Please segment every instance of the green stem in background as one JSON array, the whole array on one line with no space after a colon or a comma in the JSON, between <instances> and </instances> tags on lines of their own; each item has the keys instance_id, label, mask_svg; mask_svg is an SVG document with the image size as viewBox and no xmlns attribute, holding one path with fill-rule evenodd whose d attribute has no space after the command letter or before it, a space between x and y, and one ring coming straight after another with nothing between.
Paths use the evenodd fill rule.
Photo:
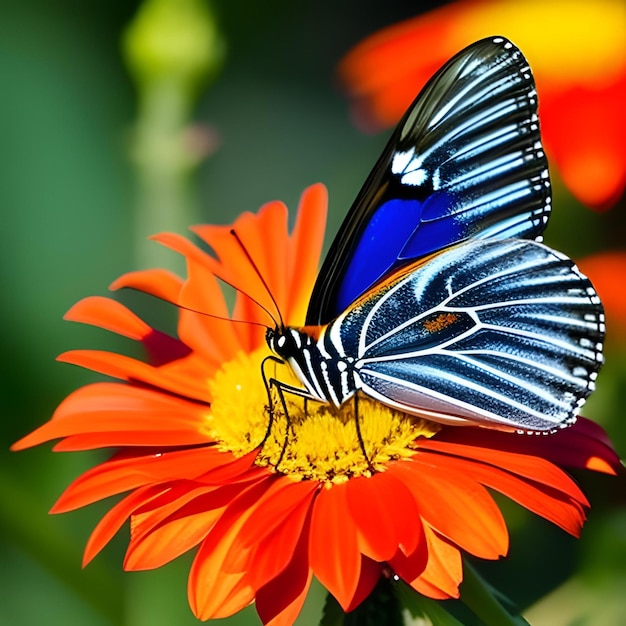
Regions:
<instances>
[{"instance_id":1,"label":"green stem in background","mask_svg":"<svg viewBox=\"0 0 626 626\"><path fill-rule=\"evenodd\" d=\"M469 608L484 626L528 626L527 622L520 615L511 615L496 598L497 593L490 586L474 569L465 559L464 564L464 578L460 590L460 601ZM448 612L444 604L421 595L401 580L395 584L395 593L401 605L404 609L404 622L406 626L423 626L427 625L446 626L462 626L461 622Z\"/></svg>"},{"instance_id":2,"label":"green stem in background","mask_svg":"<svg viewBox=\"0 0 626 626\"><path fill-rule=\"evenodd\" d=\"M189 226L198 221L197 212L193 197L191 170L194 164L185 143L185 131L187 120L186 104L176 84L170 81L163 81L158 84L152 85L144 97L133 137L132 156L135 168L137 191L134 219L134 244L136 265L143 268L167 265L173 259L164 249L147 239L151 234L166 231L184 233Z\"/></svg>"},{"instance_id":3,"label":"green stem in background","mask_svg":"<svg viewBox=\"0 0 626 626\"><path fill-rule=\"evenodd\" d=\"M416 591L403 581L397 581L395 587L395 593L398 600L403 609L403 617L405 626L464 626L455 617L448 613L444 605L437 601L422 595Z\"/></svg>"},{"instance_id":4,"label":"green stem in background","mask_svg":"<svg viewBox=\"0 0 626 626\"><path fill-rule=\"evenodd\" d=\"M136 171L138 190L135 220L135 256L139 267L163 266L172 256L163 256L160 247L146 240L149 235L164 231L185 232L197 219L191 174L211 147L209 134L198 129L193 130L190 124L192 111L201 88L214 78L223 60L224 45L206 0L145 0L124 36L125 57L138 89L138 117L134 131L131 155Z\"/></svg>"},{"instance_id":5,"label":"green stem in background","mask_svg":"<svg viewBox=\"0 0 626 626\"><path fill-rule=\"evenodd\" d=\"M460 589L461 595L460 599L481 621L486 626L528 626L528 622L519 615L511 615L496 598L493 590L468 562L464 559L464 578Z\"/></svg>"},{"instance_id":6,"label":"green stem in background","mask_svg":"<svg viewBox=\"0 0 626 626\"><path fill-rule=\"evenodd\" d=\"M134 129L131 156L137 182L134 243L135 261L138 267L167 267L181 271L173 263L173 254L147 239L150 235L165 231L183 233L198 220L193 177L194 170L211 148L209 134L192 125L191 117L200 91L216 75L224 56L224 45L206 0L144 0L124 36L123 44L126 62L136 84L138 93L138 117ZM196 621L186 605L185 580L189 566L180 560L156 572L143 572L125 577L127 593L125 623L134 626L150 626L163 623L182 624Z\"/></svg>"}]
</instances>

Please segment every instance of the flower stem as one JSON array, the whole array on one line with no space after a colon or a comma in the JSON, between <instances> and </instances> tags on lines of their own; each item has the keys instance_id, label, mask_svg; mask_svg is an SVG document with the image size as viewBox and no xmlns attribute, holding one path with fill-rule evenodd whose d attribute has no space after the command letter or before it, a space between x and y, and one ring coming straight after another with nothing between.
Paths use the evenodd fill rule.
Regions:
<instances>
[{"instance_id":1,"label":"flower stem","mask_svg":"<svg viewBox=\"0 0 626 626\"><path fill-rule=\"evenodd\" d=\"M192 199L192 182L190 176L192 161L185 144L188 106L176 83L164 80L150 86L142 95L139 118L135 130L132 154L137 178L137 197L135 215L135 240L136 262L141 267L171 265L171 256L164 257L162 248L147 240L148 235L164 231L185 232L189 226L197 221L197 210Z\"/></svg>"},{"instance_id":2,"label":"flower stem","mask_svg":"<svg viewBox=\"0 0 626 626\"><path fill-rule=\"evenodd\" d=\"M521 615L512 616L496 598L492 590L486 582L465 559L464 564L464 578L461 588L461 601L478 617L485 626L523 626L528 624Z\"/></svg>"},{"instance_id":3,"label":"flower stem","mask_svg":"<svg viewBox=\"0 0 626 626\"><path fill-rule=\"evenodd\" d=\"M164 231L185 232L188 226L196 222L197 214L192 197L191 173L213 146L210 133L190 126L191 115L201 89L215 77L221 66L225 47L208 0L144 0L124 33L123 48L128 68L135 81L138 91L138 117L133 138L132 155L139 187L135 222L137 263L142 267L163 266L163 250L145 240L149 235ZM167 267L172 256L164 256Z\"/></svg>"}]
</instances>

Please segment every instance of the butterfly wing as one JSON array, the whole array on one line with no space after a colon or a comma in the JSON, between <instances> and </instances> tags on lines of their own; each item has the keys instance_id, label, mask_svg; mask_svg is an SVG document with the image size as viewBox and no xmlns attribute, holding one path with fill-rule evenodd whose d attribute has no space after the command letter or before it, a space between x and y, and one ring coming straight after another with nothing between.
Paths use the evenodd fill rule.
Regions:
<instances>
[{"instance_id":1,"label":"butterfly wing","mask_svg":"<svg viewBox=\"0 0 626 626\"><path fill-rule=\"evenodd\" d=\"M592 389L600 366L604 324L602 306L591 285L570 260L540 243L522 239L468 241L406 268L367 293L328 327L341 355L355 355L357 383L366 394L390 406L437 421L453 423L480 423L495 428L547 431L570 424Z\"/></svg>"},{"instance_id":2,"label":"butterfly wing","mask_svg":"<svg viewBox=\"0 0 626 626\"><path fill-rule=\"evenodd\" d=\"M357 197L331 247L314 288L307 315L307 324L327 324L381 278L404 264L470 238L538 237L546 226L550 205L550 189L547 165L540 139L535 86L528 64L521 52L507 40L498 37L482 40L468 47L448 62L427 84L399 124L383 153Z\"/></svg>"}]
</instances>

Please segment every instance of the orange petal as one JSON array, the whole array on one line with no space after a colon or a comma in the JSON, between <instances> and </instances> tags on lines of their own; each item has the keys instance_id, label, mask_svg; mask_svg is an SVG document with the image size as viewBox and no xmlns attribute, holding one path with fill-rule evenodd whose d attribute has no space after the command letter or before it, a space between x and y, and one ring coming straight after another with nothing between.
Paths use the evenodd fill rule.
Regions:
<instances>
[{"instance_id":1,"label":"orange petal","mask_svg":"<svg viewBox=\"0 0 626 626\"><path fill-rule=\"evenodd\" d=\"M289 301L282 312L286 322L291 325L304 325L308 303L317 275L324 238L328 200L328 193L325 186L320 183L306 188L301 197L293 233L289 242L288 266L290 270L288 280L289 287L287 296Z\"/></svg>"},{"instance_id":2,"label":"orange petal","mask_svg":"<svg viewBox=\"0 0 626 626\"><path fill-rule=\"evenodd\" d=\"M271 481L263 496L255 505L255 513L254 518L250 520L243 526L238 539L233 545L235 552L241 550L245 551L267 540L270 535L285 522L294 511L298 510L303 502L309 503L313 496L313 492L319 488L316 482L312 481L295 482L287 477L281 477Z\"/></svg>"},{"instance_id":3,"label":"orange petal","mask_svg":"<svg viewBox=\"0 0 626 626\"><path fill-rule=\"evenodd\" d=\"M459 586L463 579L462 559L459 550L448 541L440 536L425 524L424 528L428 547L428 560L425 570L415 579L406 581L420 593L430 598L444 600L459 597Z\"/></svg>"},{"instance_id":4,"label":"orange petal","mask_svg":"<svg viewBox=\"0 0 626 626\"><path fill-rule=\"evenodd\" d=\"M423 573L430 557L429 552L429 547L427 543L424 528L422 528L423 541L416 551L408 555L399 550L396 553L388 562L396 574L405 581L409 582L414 580ZM420 518L420 526L423 526L422 521Z\"/></svg>"},{"instance_id":5,"label":"orange petal","mask_svg":"<svg viewBox=\"0 0 626 626\"><path fill-rule=\"evenodd\" d=\"M242 526L255 511L254 504L263 494L268 485L261 483L257 483L243 492L239 497L233 500L225 512L199 548L191 568L188 584L189 603L194 614L198 619L205 620L227 617L242 609L254 599L254 591L247 581L247 572L228 572L223 568L224 561L231 549L232 543L237 537Z\"/></svg>"},{"instance_id":6,"label":"orange petal","mask_svg":"<svg viewBox=\"0 0 626 626\"><path fill-rule=\"evenodd\" d=\"M261 280L259 274L265 277L271 274L263 248L267 247L268 237L274 247L285 247L285 233L268 233L260 229L260 224L264 217L264 211L268 210L267 205L257 213L257 218L248 213L242 214L231 227L223 227L208 225L194 227L193 231L201 237L215 252L219 260L214 260L211 269L217 277L239 290L260 304L251 309L254 316L251 321L275 325L261 307L265 307L272 315L274 319L278 319L278 313L266 287ZM272 203L273 211L286 213L287 209L282 203ZM244 253L242 247L230 233L231 229L236 231L248 254ZM250 262L251 257L258 269L258 274ZM234 311L240 314L236 307Z\"/></svg>"},{"instance_id":7,"label":"orange petal","mask_svg":"<svg viewBox=\"0 0 626 626\"><path fill-rule=\"evenodd\" d=\"M133 445L132 440L138 436L142 446L157 445L174 446L212 443L207 433L207 415L210 410L206 405L195 403L151 389L118 383L95 383L81 388L70 394L57 408L50 421L14 444L16 450L36 445L49 440L75 435L92 433L97 434L106 433L110 436L107 445ZM93 447L104 447L95 437Z\"/></svg>"},{"instance_id":8,"label":"orange petal","mask_svg":"<svg viewBox=\"0 0 626 626\"><path fill-rule=\"evenodd\" d=\"M243 489L242 485L229 486L221 488L203 486L192 488L187 484L173 486L171 493L165 494L167 501L161 505L159 501L150 503L151 510L133 515L131 522L131 536L124 562L124 569L131 571L155 569L171 561L194 547L204 539L219 519L232 499ZM157 504L156 510L151 508Z\"/></svg>"},{"instance_id":9,"label":"orange petal","mask_svg":"<svg viewBox=\"0 0 626 626\"><path fill-rule=\"evenodd\" d=\"M112 290L118 290L124 288L129 288L144 292L171 303L176 303L183 281L180 277L169 271L164 269L147 269L127 273L116 279L109 287Z\"/></svg>"},{"instance_id":10,"label":"orange petal","mask_svg":"<svg viewBox=\"0 0 626 626\"><path fill-rule=\"evenodd\" d=\"M52 513L66 512L86 505L109 496L152 484L167 482L178 479L193 479L203 475L211 469L226 464L233 459L232 455L206 447L193 449L149 454L120 454L112 459L89 470L76 479L65 491L51 510Z\"/></svg>"},{"instance_id":11,"label":"orange petal","mask_svg":"<svg viewBox=\"0 0 626 626\"><path fill-rule=\"evenodd\" d=\"M471 459L503 469L522 477L528 478L548 487L552 487L581 502L586 502L585 496L566 473L549 461L531 454L515 453L485 446L479 443L482 433L473 432L467 432L467 438L463 438L467 443L456 443L440 440L425 440L420 443L420 449L453 455L461 459ZM509 434L510 437L517 437L531 442L533 435L523 435ZM470 439L475 434L475 442ZM442 438L448 435L442 434Z\"/></svg>"},{"instance_id":12,"label":"orange petal","mask_svg":"<svg viewBox=\"0 0 626 626\"><path fill-rule=\"evenodd\" d=\"M376 474L370 478L356 478L348 481L347 498L349 510L362 538L361 552L376 561L388 561L396 552L400 546L406 554L414 552L422 535L422 530L417 507L410 491L397 479L387 472Z\"/></svg>"},{"instance_id":13,"label":"orange petal","mask_svg":"<svg viewBox=\"0 0 626 626\"><path fill-rule=\"evenodd\" d=\"M560 465L576 468L582 468L609 474L616 475L624 473L624 467L612 443L607 434L600 425L580 415L575 424L552 435L552 441L544 441L544 457Z\"/></svg>"},{"instance_id":14,"label":"orange petal","mask_svg":"<svg viewBox=\"0 0 626 626\"><path fill-rule=\"evenodd\" d=\"M456 473L438 466L437 459L424 454L419 454L410 461L400 461L391 465L388 470L409 488L417 504L420 516L438 532L469 552L482 558L495 559L506 554L508 547L508 533L501 513L486 489L476 482L465 477L463 461L458 461Z\"/></svg>"},{"instance_id":15,"label":"orange petal","mask_svg":"<svg viewBox=\"0 0 626 626\"><path fill-rule=\"evenodd\" d=\"M334 484L329 488L322 489L315 501L312 518L309 551L310 564L316 577L337 600L345 611L350 606L357 590L360 575L361 557L358 548L356 528L348 522L350 518L347 500L348 484Z\"/></svg>"},{"instance_id":16,"label":"orange petal","mask_svg":"<svg viewBox=\"0 0 626 626\"><path fill-rule=\"evenodd\" d=\"M292 626L300 612L312 580L312 571L308 563L308 524L306 524L299 541L293 550L292 557L288 565L280 574L258 590L256 594L256 609L263 623L267 626Z\"/></svg>"},{"instance_id":17,"label":"orange petal","mask_svg":"<svg viewBox=\"0 0 626 626\"><path fill-rule=\"evenodd\" d=\"M187 259L187 269L188 279L182 289L180 296L180 304L192 310L181 309L178 330L179 337L208 359L221 362L228 360L246 346L239 336L238 327L242 324L233 324L229 321L230 315L224 299L222 288L206 264L192 259Z\"/></svg>"},{"instance_id":18,"label":"orange petal","mask_svg":"<svg viewBox=\"0 0 626 626\"><path fill-rule=\"evenodd\" d=\"M585 517L582 506L588 506L587 499L575 500L555 489L523 480L497 468L469 461L464 461L463 466L464 476L502 493L527 509L551 521L576 537L580 536ZM458 469L458 463L456 459L452 459L442 456L437 459L438 466L447 468L452 472Z\"/></svg>"},{"instance_id":19,"label":"orange petal","mask_svg":"<svg viewBox=\"0 0 626 626\"><path fill-rule=\"evenodd\" d=\"M82 299L70 308L64 316L65 320L78 322L97 326L126 337L136 340L140 340L152 331L151 327L120 303L105 297L93 296Z\"/></svg>"},{"instance_id":20,"label":"orange petal","mask_svg":"<svg viewBox=\"0 0 626 626\"><path fill-rule=\"evenodd\" d=\"M163 486L150 486L138 489L124 498L109 510L102 518L91 533L84 551L83 562L83 568L101 551L135 510L167 491L169 487Z\"/></svg>"},{"instance_id":21,"label":"orange petal","mask_svg":"<svg viewBox=\"0 0 626 626\"><path fill-rule=\"evenodd\" d=\"M232 358L243 345L238 338L236 325L223 321L228 318L229 314L221 287L217 281L214 271L219 266L214 258L201 250L187 239L174 233L161 233L153 238L167 247L185 256L188 277L180 291L178 298L178 304L191 310L181 310L178 333L182 341L210 359L222 361Z\"/></svg>"},{"instance_id":22,"label":"orange petal","mask_svg":"<svg viewBox=\"0 0 626 626\"><path fill-rule=\"evenodd\" d=\"M87 434L69 436L58 442L53 446L52 450L56 452L66 452L92 450L103 448L114 448L123 446L150 447L164 445L162 435L158 432L148 436L143 432L95 432ZM185 445L184 443L178 442L175 446Z\"/></svg>"},{"instance_id":23,"label":"orange petal","mask_svg":"<svg viewBox=\"0 0 626 626\"><path fill-rule=\"evenodd\" d=\"M78 302L65 314L64 319L93 325L103 328L129 338L142 341L150 356L151 363L158 366L188 355L190 351L188 347L177 339L152 328L122 304L108 298L100 297L89 297Z\"/></svg>"},{"instance_id":24,"label":"orange petal","mask_svg":"<svg viewBox=\"0 0 626 626\"><path fill-rule=\"evenodd\" d=\"M296 507L292 508L280 524L253 549L250 555L249 582L254 589L258 590L267 584L268 580L281 576L284 571L289 568L298 545L308 545L308 526L307 522L313 499L313 494L309 491L306 497L300 501Z\"/></svg>"},{"instance_id":25,"label":"orange petal","mask_svg":"<svg viewBox=\"0 0 626 626\"><path fill-rule=\"evenodd\" d=\"M259 450L255 450L239 458L233 456L229 453L221 453L227 455L222 463L215 464L206 472L200 475L197 479L205 484L214 485L219 485L232 484L242 482L256 481L258 479L269 479L273 474L265 467L261 467L253 465Z\"/></svg>"},{"instance_id":26,"label":"orange petal","mask_svg":"<svg viewBox=\"0 0 626 626\"><path fill-rule=\"evenodd\" d=\"M481 448L492 448L501 452L515 453L527 456L540 457L550 462L569 467L593 469L611 474L621 472L623 468L609 438L600 426L580 416L573 425L546 436L525 436L486 429L470 428L450 428L440 431L435 438L443 441ZM538 475L531 477L537 481L543 470L539 469ZM507 465L507 470L512 471L511 467Z\"/></svg>"},{"instance_id":27,"label":"orange petal","mask_svg":"<svg viewBox=\"0 0 626 626\"><path fill-rule=\"evenodd\" d=\"M106 351L94 350L72 350L64 353L57 358L58 361L72 364L116 378L128 381L136 381L195 400L202 401L209 403L211 399L209 395L206 379L200 376L189 376L189 372L180 366L168 369L160 367L158 368L127 356ZM193 354L188 357L190 361L199 361L198 356ZM195 373L203 370L199 364Z\"/></svg>"},{"instance_id":28,"label":"orange petal","mask_svg":"<svg viewBox=\"0 0 626 626\"><path fill-rule=\"evenodd\" d=\"M362 603L370 594L378 582L383 572L383 564L382 564L362 555L361 560L360 573L357 588L351 601L346 610L348 612L352 611Z\"/></svg>"},{"instance_id":29,"label":"orange petal","mask_svg":"<svg viewBox=\"0 0 626 626\"><path fill-rule=\"evenodd\" d=\"M287 299L287 272L288 210L284 203L277 201L271 201L262 206L256 214L244 213L237 219L233 225L244 246L257 266L279 308L284 310ZM267 245L269 239L273 245Z\"/></svg>"}]
</instances>

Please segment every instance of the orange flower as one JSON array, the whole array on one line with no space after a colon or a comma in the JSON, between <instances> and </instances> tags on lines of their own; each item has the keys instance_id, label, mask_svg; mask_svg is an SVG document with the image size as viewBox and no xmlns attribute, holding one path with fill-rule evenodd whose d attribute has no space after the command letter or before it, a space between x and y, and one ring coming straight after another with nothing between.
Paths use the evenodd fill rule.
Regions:
<instances>
[{"instance_id":1,"label":"orange flower","mask_svg":"<svg viewBox=\"0 0 626 626\"><path fill-rule=\"evenodd\" d=\"M531 65L538 89L543 136L547 150L567 186L583 203L595 208L608 208L620 197L626 186L626 62L626 4L621 0L599 0L593 3L582 0L520 0L514 3L507 0L460 0L439 9L380 31L357 45L340 64L340 76L355 100L355 111L358 122L369 127L392 126L401 117L426 81L452 55L473 41L496 34L506 36L523 50Z\"/></svg>"},{"instance_id":2,"label":"orange flower","mask_svg":"<svg viewBox=\"0 0 626 626\"><path fill-rule=\"evenodd\" d=\"M618 338L622 340L626 339L626 292L624 288L626 277L626 252L618 251L606 251L591 255L577 262L577 264L583 273L591 279L603 303L607 319L607 332L609 338Z\"/></svg>"},{"instance_id":3,"label":"orange flower","mask_svg":"<svg viewBox=\"0 0 626 626\"><path fill-rule=\"evenodd\" d=\"M287 208L277 201L236 219L233 227L267 284L266 288L228 227L202 226L193 230L215 253L214 257L180 236L165 233L154 239L185 256L188 274L186 281L160 269L126 274L112 288L131 287L178 305L178 339L156 331L117 301L92 296L71 308L66 318L101 327L142 343L150 356L148 363L110 352L82 350L65 353L59 360L101 372L122 382L100 382L80 388L63 401L50 421L12 446L17 450L57 438L56 451L117 447L111 459L84 473L71 484L51 510L59 514L117 494L127 493L102 519L88 541L83 560L89 563L129 518L131 533L124 566L128 571L155 568L196 547L197 551L189 577L189 602L198 619L225 618L254 601L263 624L284 625L294 623L314 574L348 612L367 596L382 575L396 574L430 598L456 598L462 577L461 552L495 560L508 552L508 532L502 516L487 488L500 492L577 536L588 504L578 487L554 462L614 473L620 464L600 428L586 421L550 437L527 437L472 428L444 427L396 412L364 397L359 404L360 443L356 433L352 404L337 415L310 401L305 414L301 398L288 398L289 424L276 413L269 432L268 399L261 374L261 360L270 353L263 336L268 314L250 299L275 312L270 291L287 324L302 324L322 245L327 200L325 188L318 184L305 191L292 235L287 232ZM249 324L231 321L218 278L238 289L231 320L248 320ZM280 380L293 380L285 366L272 363ZM369 464L363 456L361 444L373 451Z\"/></svg>"}]
</instances>

